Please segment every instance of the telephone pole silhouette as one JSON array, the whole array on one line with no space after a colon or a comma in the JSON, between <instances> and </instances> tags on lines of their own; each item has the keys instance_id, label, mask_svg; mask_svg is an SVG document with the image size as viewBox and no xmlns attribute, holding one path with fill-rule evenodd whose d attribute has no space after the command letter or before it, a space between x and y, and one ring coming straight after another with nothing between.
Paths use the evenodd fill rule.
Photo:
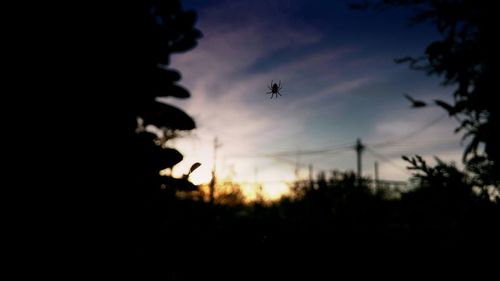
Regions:
<instances>
[{"instance_id":1,"label":"telephone pole silhouette","mask_svg":"<svg viewBox=\"0 0 500 281\"><path fill-rule=\"evenodd\" d=\"M314 183L313 174L313 165L311 164L309 164L309 182L311 187L313 187Z\"/></svg>"},{"instance_id":2,"label":"telephone pole silhouette","mask_svg":"<svg viewBox=\"0 0 500 281\"><path fill-rule=\"evenodd\" d=\"M209 186L210 188L209 192L210 194L210 203L214 203L214 199L216 180L216 172L217 154L217 150L221 145L221 143L219 142L217 137L215 137L214 140L213 148L214 150L213 157L214 155L213 164L212 175L212 179Z\"/></svg>"},{"instance_id":3,"label":"telephone pole silhouette","mask_svg":"<svg viewBox=\"0 0 500 281\"><path fill-rule=\"evenodd\" d=\"M300 164L300 150L298 149L297 148L296 157L295 173L295 177L298 182L299 178L299 174L300 170L299 172Z\"/></svg>"},{"instance_id":4,"label":"telephone pole silhouette","mask_svg":"<svg viewBox=\"0 0 500 281\"><path fill-rule=\"evenodd\" d=\"M361 183L362 175L362 153L365 148L366 147L362 144L360 139L358 138L357 140L354 148L355 148L357 155L357 181L358 187Z\"/></svg>"}]
</instances>

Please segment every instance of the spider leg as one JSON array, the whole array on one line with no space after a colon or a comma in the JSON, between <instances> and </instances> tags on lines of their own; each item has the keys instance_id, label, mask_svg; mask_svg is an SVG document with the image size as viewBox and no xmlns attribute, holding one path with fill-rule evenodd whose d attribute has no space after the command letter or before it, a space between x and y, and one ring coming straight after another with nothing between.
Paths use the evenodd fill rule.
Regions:
<instances>
[{"instance_id":1,"label":"spider leg","mask_svg":"<svg viewBox=\"0 0 500 281\"><path fill-rule=\"evenodd\" d=\"M279 92L278 90L277 94L281 96L282 96Z\"/></svg>"}]
</instances>

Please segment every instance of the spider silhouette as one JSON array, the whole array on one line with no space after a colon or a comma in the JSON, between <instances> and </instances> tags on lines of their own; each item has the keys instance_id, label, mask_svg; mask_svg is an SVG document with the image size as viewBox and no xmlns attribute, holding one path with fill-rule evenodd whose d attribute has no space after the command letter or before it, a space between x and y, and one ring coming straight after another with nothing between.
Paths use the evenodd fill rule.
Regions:
<instances>
[{"instance_id":1,"label":"spider silhouette","mask_svg":"<svg viewBox=\"0 0 500 281\"><path fill-rule=\"evenodd\" d=\"M268 86L268 87L270 91L271 92L267 92L267 94L271 94L271 100L275 94L277 99L278 95L282 96L281 95L280 92L278 91L282 89L281 83L281 79L279 82L279 84L273 83L273 81L272 81L270 86Z\"/></svg>"}]
</instances>

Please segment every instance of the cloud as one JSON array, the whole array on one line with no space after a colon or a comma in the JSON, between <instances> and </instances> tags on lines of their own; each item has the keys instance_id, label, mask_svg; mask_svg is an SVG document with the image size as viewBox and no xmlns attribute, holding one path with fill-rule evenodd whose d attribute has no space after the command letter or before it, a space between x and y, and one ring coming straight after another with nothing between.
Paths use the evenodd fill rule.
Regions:
<instances>
[{"instance_id":1,"label":"cloud","mask_svg":"<svg viewBox=\"0 0 500 281\"><path fill-rule=\"evenodd\" d=\"M202 166L196 172L203 181L208 181L213 163L213 138L217 136L223 145L218 152L218 169L224 177L229 165L233 165L239 181L252 182L255 178L255 167L259 169L259 178L282 188L285 180L294 179L294 159L288 164L265 158L239 158L234 156L253 156L266 152L313 148L329 141L350 139L355 140L354 136L361 136L368 145L398 139L419 129L443 111L432 109L425 112L387 106L384 111L370 118L361 118L360 112L374 112L374 103L386 103L382 94L372 101L373 84L381 81L399 86L398 76L392 76L396 68L385 69L390 63L380 65L381 57L373 58L370 53L361 53L359 47L352 45L342 45L328 40L322 31L291 17L286 5L279 13L248 1L225 1L221 4L201 11L199 26L205 35L198 47L187 53L173 56L171 66L180 70L183 75L182 84L192 92L192 98L184 100L167 98L163 101L179 106L194 118L198 127L191 137L176 140L175 144L186 158L175 169L178 174L186 172L193 162L202 162ZM366 174L372 174L373 161L378 160L382 178L404 180L410 175L404 170L406 165L399 156L406 153L420 153L427 156L431 153L446 155L447 159L455 159L461 148L458 144L458 137L453 135L451 120L444 120L393 146L373 147L375 151L383 155L383 159L367 152L362 156ZM354 150L334 156L324 154L316 158L301 158L302 164L312 160L317 169L326 168L355 169L355 155ZM265 94L271 79L283 81L282 97L272 100ZM449 143L435 142L449 138ZM332 114L336 114L337 119L332 121Z\"/></svg>"},{"instance_id":2,"label":"cloud","mask_svg":"<svg viewBox=\"0 0 500 281\"><path fill-rule=\"evenodd\" d=\"M355 78L351 80L341 81L337 84L330 85L327 87L317 92L302 97L296 100L289 105L290 109L295 109L306 106L312 104L320 102L326 98L333 97L331 96L339 97L342 95L350 93L352 91L360 88L367 85L370 82L374 80L374 78L370 76L365 76L363 77Z\"/></svg>"},{"instance_id":3,"label":"cloud","mask_svg":"<svg viewBox=\"0 0 500 281\"><path fill-rule=\"evenodd\" d=\"M321 37L320 33L306 26L296 27L287 24L273 22L273 19L264 15L254 16L243 16L237 25L218 20L217 8L204 12L206 20L200 22L200 28L205 34L198 47L188 53L174 56L171 65L181 71L183 75L182 84L191 91L192 97L185 100L177 100L168 97L160 100L179 106L194 118L198 127L193 134L203 138L189 137L175 141L175 145L186 157L176 168L176 173L181 174L195 161L205 162L196 173L202 173L205 181L209 179L213 156L212 140L216 135L223 144L219 154L219 165L225 160L245 169L237 169L241 180L245 178L253 178L253 169L248 165L258 165L247 159L238 161L231 159L231 155L251 154L274 147L279 147L279 141L284 135L302 130L303 121L298 118L283 118L282 109L275 99L270 102L265 94L269 73L247 73L240 75L251 65L278 50L291 47L298 48L317 42ZM267 172L261 172L261 177L265 176ZM225 170L221 166L220 171Z\"/></svg>"}]
</instances>

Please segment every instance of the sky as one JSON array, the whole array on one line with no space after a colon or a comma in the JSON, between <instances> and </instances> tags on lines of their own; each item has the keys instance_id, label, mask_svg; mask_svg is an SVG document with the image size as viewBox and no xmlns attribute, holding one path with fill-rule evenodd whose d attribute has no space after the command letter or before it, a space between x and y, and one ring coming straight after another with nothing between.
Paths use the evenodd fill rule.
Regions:
<instances>
[{"instance_id":1,"label":"sky","mask_svg":"<svg viewBox=\"0 0 500 281\"><path fill-rule=\"evenodd\" d=\"M194 118L198 128L171 144L184 153L184 159L173 171L174 175L184 174L195 161L203 165L190 176L195 185L208 182L214 159L214 137L220 142L216 157L218 179L231 178L242 185L246 194L251 197L256 182L262 184L267 198L275 198L286 192L288 184L297 178L307 179L310 164L314 174L334 169L345 170L356 170L356 154L353 146L358 137L366 147L362 157L363 175L374 178L374 161L379 165L379 179L406 181L411 175L400 155L420 154L432 162L433 154L447 161L454 161L460 166L462 151L460 136L453 133L457 121L448 117L442 109L432 106L421 109L412 109L404 94L428 101L435 99L450 100L452 88L440 86L440 79L395 63L394 58L423 54L428 43L440 37L431 25L409 25L409 11L401 9L382 11L351 11L345 1L253 0L225 0L215 1L185 0L183 7L198 12L197 26L204 34L197 47L185 53L172 55L171 67L182 72L181 85L190 90L192 96L188 99L164 98L160 101L178 106ZM274 99L266 94L271 81L282 81L281 97Z\"/></svg>"}]
</instances>

